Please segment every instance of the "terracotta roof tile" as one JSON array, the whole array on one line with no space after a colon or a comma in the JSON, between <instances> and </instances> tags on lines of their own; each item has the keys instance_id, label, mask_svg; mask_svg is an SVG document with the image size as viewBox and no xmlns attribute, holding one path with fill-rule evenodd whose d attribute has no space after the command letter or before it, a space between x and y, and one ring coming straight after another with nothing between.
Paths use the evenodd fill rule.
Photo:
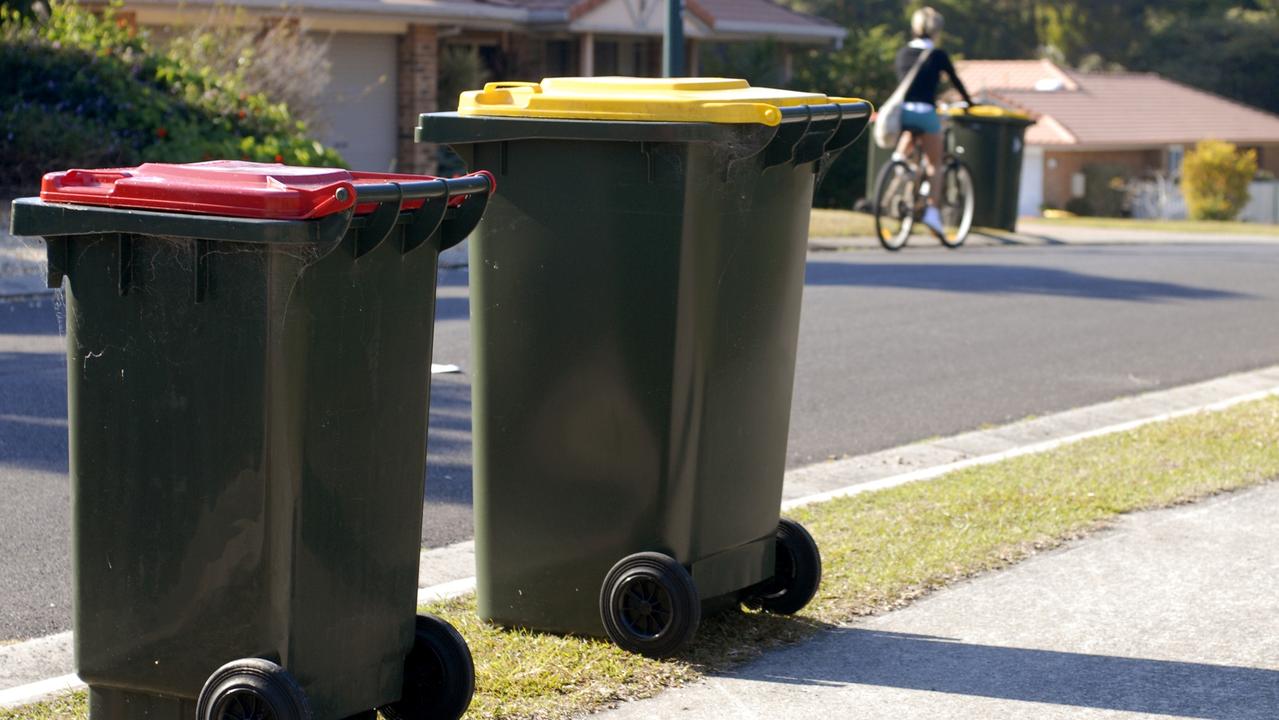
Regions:
<instances>
[{"instance_id":1,"label":"terracotta roof tile","mask_svg":"<svg viewBox=\"0 0 1279 720\"><path fill-rule=\"evenodd\" d=\"M834 23L826 19L793 11L770 0L686 0L686 10L711 25L722 22L771 24L787 26L837 27ZM563 10L568 19L576 18L602 4L603 0L471 0L475 2L536 10Z\"/></svg>"},{"instance_id":2,"label":"terracotta roof tile","mask_svg":"<svg viewBox=\"0 0 1279 720\"><path fill-rule=\"evenodd\" d=\"M688 6L698 6L717 23L726 22L739 22L786 25L836 26L832 21L816 16L803 14L789 9L769 0L688 0Z\"/></svg>"},{"instance_id":3,"label":"terracotta roof tile","mask_svg":"<svg viewBox=\"0 0 1279 720\"><path fill-rule=\"evenodd\" d=\"M1279 116L1151 74L1135 73L1080 73L1068 71L1046 61L969 61L956 64L961 78L974 94L985 94L1041 117L1027 132L1027 143L1042 145L1125 146L1151 146L1189 144L1208 138L1248 144L1279 142ZM1060 80L1060 89L1048 90L1050 82Z\"/></svg>"}]
</instances>

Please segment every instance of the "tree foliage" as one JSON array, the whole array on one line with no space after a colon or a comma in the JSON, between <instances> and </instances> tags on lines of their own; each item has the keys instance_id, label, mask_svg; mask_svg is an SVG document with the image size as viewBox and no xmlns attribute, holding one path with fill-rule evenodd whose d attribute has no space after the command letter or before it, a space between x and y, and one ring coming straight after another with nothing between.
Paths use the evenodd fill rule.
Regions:
<instances>
[{"instance_id":1,"label":"tree foliage","mask_svg":"<svg viewBox=\"0 0 1279 720\"><path fill-rule=\"evenodd\" d=\"M1182 169L1182 188L1191 218L1198 220L1233 220L1247 204L1249 199L1248 186L1257 170L1257 151L1239 152L1235 145L1217 140L1205 140L1197 144L1194 150L1186 155Z\"/></svg>"},{"instance_id":2,"label":"tree foliage","mask_svg":"<svg viewBox=\"0 0 1279 720\"><path fill-rule=\"evenodd\" d=\"M180 162L222 158L324 165L341 165L341 157L309 137L305 124L295 119L286 105L246 89L241 77L189 62L185 57L153 45L147 35L118 20L115 5L95 14L69 0L52 0L43 17L0 7L0 133L0 185L31 187L45 171L77 166L121 166L146 161Z\"/></svg>"}]
</instances>

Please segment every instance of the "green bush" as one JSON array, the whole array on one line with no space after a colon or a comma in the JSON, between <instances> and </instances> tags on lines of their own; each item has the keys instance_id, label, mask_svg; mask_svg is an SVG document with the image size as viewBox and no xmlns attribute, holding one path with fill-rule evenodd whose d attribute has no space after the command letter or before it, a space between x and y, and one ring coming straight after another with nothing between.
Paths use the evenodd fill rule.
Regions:
<instances>
[{"instance_id":1,"label":"green bush","mask_svg":"<svg viewBox=\"0 0 1279 720\"><path fill-rule=\"evenodd\" d=\"M1085 179L1085 193L1086 205L1091 211L1087 213L1075 213L1101 217L1122 217L1125 213L1127 179L1133 172L1127 167L1120 164L1086 164L1082 169Z\"/></svg>"},{"instance_id":2,"label":"green bush","mask_svg":"<svg viewBox=\"0 0 1279 720\"><path fill-rule=\"evenodd\" d=\"M188 63L151 44L148 37L115 18L116 4L96 14L80 7L72 0L51 0L46 17L34 17L0 7L0 117L4 118L0 149L0 186L32 187L44 172L75 166L131 165L147 161L185 162L212 159L238 159L308 165L341 165L341 157L307 136L306 127L291 116L287 106L243 89L238 78Z\"/></svg>"},{"instance_id":3,"label":"green bush","mask_svg":"<svg viewBox=\"0 0 1279 720\"><path fill-rule=\"evenodd\" d=\"M1184 156L1182 170L1182 188L1191 218L1198 220L1233 220L1249 202L1248 186L1257 171L1257 156L1255 150L1240 153L1234 144L1215 140L1206 140L1198 143L1193 151Z\"/></svg>"}]
</instances>

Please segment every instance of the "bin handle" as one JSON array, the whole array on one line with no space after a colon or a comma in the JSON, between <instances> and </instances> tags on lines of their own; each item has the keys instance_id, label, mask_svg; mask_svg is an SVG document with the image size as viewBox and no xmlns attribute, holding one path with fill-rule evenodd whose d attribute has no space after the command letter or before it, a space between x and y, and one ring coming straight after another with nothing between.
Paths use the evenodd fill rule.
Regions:
<instances>
[{"instance_id":1,"label":"bin handle","mask_svg":"<svg viewBox=\"0 0 1279 720\"><path fill-rule=\"evenodd\" d=\"M369 218L365 226L358 231L354 252L357 258L369 252L386 240L398 222L402 204L406 201L425 199L422 207L413 213L404 239L402 251L407 252L420 245L443 224L445 229L444 249L461 241L473 228L487 203L487 198L496 188L496 179L487 171L480 171L462 177L364 184L355 185L356 204L376 202L381 204ZM450 240L461 228L443 220L453 198L467 198L458 210L460 217L465 216L468 227L449 245ZM438 213L438 219L431 218Z\"/></svg>"},{"instance_id":2,"label":"bin handle","mask_svg":"<svg viewBox=\"0 0 1279 720\"><path fill-rule=\"evenodd\" d=\"M486 83L483 88L482 93L487 94L502 90L519 89L528 88L534 93L541 93L542 89L539 83L535 82L521 81L495 81Z\"/></svg>"}]
</instances>

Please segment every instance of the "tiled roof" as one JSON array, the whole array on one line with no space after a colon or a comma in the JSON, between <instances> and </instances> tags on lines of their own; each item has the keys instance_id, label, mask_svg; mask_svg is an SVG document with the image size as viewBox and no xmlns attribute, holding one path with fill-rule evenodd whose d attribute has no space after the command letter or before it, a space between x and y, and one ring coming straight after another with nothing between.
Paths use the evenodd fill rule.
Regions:
<instances>
[{"instance_id":1,"label":"tiled roof","mask_svg":"<svg viewBox=\"0 0 1279 720\"><path fill-rule=\"evenodd\" d=\"M789 9L768 0L688 0L687 7L691 10L702 10L713 19L712 27L724 23L752 23L780 25L804 25L836 27L835 23L824 18L800 13Z\"/></svg>"},{"instance_id":2,"label":"tiled roof","mask_svg":"<svg viewBox=\"0 0 1279 720\"><path fill-rule=\"evenodd\" d=\"M1039 116L1039 122L1027 131L1026 142L1036 145L1117 146L1154 146L1191 143L1210 138L1247 144L1279 142L1279 116L1151 74L1139 73L1081 73L1065 70L1047 61L969 61L957 63L957 70L971 93L987 96Z\"/></svg>"},{"instance_id":3,"label":"tiled roof","mask_svg":"<svg viewBox=\"0 0 1279 720\"><path fill-rule=\"evenodd\" d=\"M722 27L735 28L774 26L779 30L797 27L842 30L838 25L826 19L794 11L782 6L771 0L685 0L687 11L712 28ZM571 20L586 14L606 0L471 0L480 3L539 11L563 12L565 20ZM651 2L664 2L664 0L647 0Z\"/></svg>"},{"instance_id":4,"label":"tiled roof","mask_svg":"<svg viewBox=\"0 0 1279 720\"><path fill-rule=\"evenodd\" d=\"M956 66L967 89L971 92L978 92L988 89L1013 90L1034 90L1037 86L1044 87L1054 86L1069 90L1078 89L1069 74L1047 59L1035 60L968 60L956 62Z\"/></svg>"}]
</instances>

